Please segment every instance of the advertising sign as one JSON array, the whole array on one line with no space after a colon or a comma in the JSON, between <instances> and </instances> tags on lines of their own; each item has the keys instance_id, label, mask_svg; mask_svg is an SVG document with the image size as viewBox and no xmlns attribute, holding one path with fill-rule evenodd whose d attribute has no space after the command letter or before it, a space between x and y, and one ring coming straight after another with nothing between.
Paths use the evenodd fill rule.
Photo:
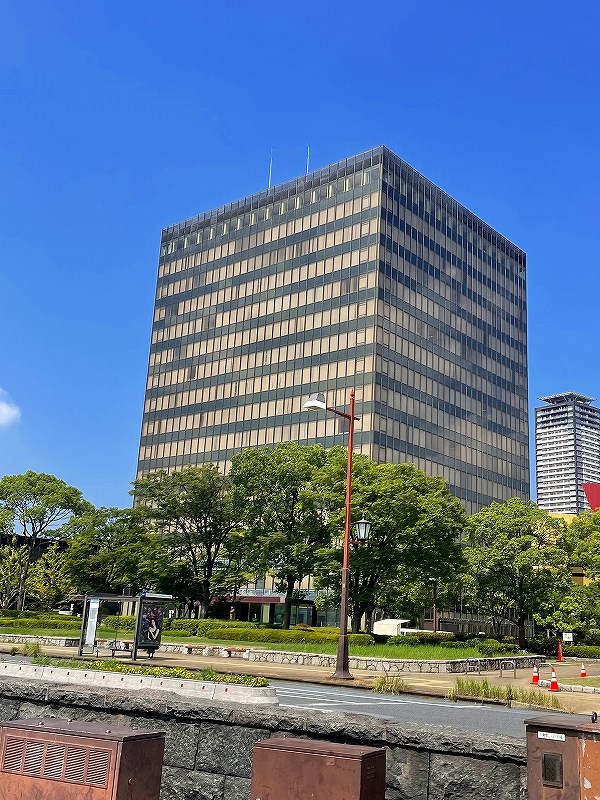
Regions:
<instances>
[{"instance_id":1,"label":"advertising sign","mask_svg":"<svg viewBox=\"0 0 600 800\"><path fill-rule=\"evenodd\" d=\"M143 649L156 649L160 646L164 615L164 606L151 599L141 601L139 633L137 647Z\"/></svg>"}]
</instances>

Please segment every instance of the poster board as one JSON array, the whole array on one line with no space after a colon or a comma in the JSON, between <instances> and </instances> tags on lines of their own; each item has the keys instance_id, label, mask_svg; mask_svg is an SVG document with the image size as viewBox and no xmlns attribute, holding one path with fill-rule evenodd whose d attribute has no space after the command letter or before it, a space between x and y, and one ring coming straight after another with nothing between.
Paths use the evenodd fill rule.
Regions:
<instances>
[{"instance_id":1,"label":"poster board","mask_svg":"<svg viewBox=\"0 0 600 800\"><path fill-rule=\"evenodd\" d=\"M137 654L137 649L147 650L151 656L160 645L165 613L165 608L163 603L155 599L149 598L141 598L136 629L136 636L134 648L134 653Z\"/></svg>"}]
</instances>

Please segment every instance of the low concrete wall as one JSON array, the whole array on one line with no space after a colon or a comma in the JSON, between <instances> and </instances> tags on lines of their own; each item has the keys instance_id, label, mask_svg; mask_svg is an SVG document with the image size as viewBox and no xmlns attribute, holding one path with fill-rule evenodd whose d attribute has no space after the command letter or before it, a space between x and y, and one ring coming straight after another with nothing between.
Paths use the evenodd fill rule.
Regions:
<instances>
[{"instance_id":1,"label":"low concrete wall","mask_svg":"<svg viewBox=\"0 0 600 800\"><path fill-rule=\"evenodd\" d=\"M166 730L167 736L161 800L248 800L250 783L252 746L256 741L273 736L302 736L314 739L387 748L387 800L521 800L525 799L526 759L524 742L503 737L464 733L432 725L393 724L379 719L356 715L298 711L281 708L199 703L170 696L111 690L99 691L5 679L0 681L0 720L50 716Z\"/></svg>"},{"instance_id":2,"label":"low concrete wall","mask_svg":"<svg viewBox=\"0 0 600 800\"><path fill-rule=\"evenodd\" d=\"M90 686L97 689L108 688L148 693L165 692L173 693L182 697L221 702L236 702L244 704L258 704L279 705L275 689L271 687L252 687L241 684L154 677L149 675L129 674L106 671L65 668L0 662L0 679L12 677L80 686Z\"/></svg>"},{"instance_id":3,"label":"low concrete wall","mask_svg":"<svg viewBox=\"0 0 600 800\"><path fill-rule=\"evenodd\" d=\"M0 634L0 643L13 643L17 644L32 643L38 643L41 645L63 647L76 647L79 643L79 636L74 638L57 636L41 636L13 634Z\"/></svg>"}]
</instances>

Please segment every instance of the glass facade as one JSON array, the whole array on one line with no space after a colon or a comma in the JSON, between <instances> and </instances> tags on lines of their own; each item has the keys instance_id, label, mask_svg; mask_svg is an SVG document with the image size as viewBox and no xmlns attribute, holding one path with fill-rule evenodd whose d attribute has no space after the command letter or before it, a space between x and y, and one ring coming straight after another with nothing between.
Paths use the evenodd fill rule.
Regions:
<instances>
[{"instance_id":1,"label":"glass facade","mask_svg":"<svg viewBox=\"0 0 600 800\"><path fill-rule=\"evenodd\" d=\"M470 512L494 500L528 495L527 370L526 337L525 254L382 146L163 230L137 475L211 461L226 470L233 454L244 448L292 440L304 443L346 444L344 419L301 410L307 395L324 390L329 404L344 407L351 387L356 389L357 410L356 449L382 462L412 461L429 474L442 474Z\"/></svg>"}]
</instances>

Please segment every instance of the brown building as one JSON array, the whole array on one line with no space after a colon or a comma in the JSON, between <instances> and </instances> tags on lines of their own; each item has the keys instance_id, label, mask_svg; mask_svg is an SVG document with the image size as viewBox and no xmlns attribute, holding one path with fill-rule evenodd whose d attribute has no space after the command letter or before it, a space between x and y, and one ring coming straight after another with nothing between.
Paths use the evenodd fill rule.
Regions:
<instances>
[{"instance_id":1,"label":"brown building","mask_svg":"<svg viewBox=\"0 0 600 800\"><path fill-rule=\"evenodd\" d=\"M303 412L302 403L314 391L325 391L329 405L345 406L350 387L356 387L358 422L355 448L382 462L412 461L427 473L442 475L470 513L495 500L529 496L525 260L524 253L384 147L376 148L163 230L138 468L138 474L213 461L226 470L233 454L243 448L293 440L305 443L346 444L342 419Z\"/></svg>"}]
</instances>

